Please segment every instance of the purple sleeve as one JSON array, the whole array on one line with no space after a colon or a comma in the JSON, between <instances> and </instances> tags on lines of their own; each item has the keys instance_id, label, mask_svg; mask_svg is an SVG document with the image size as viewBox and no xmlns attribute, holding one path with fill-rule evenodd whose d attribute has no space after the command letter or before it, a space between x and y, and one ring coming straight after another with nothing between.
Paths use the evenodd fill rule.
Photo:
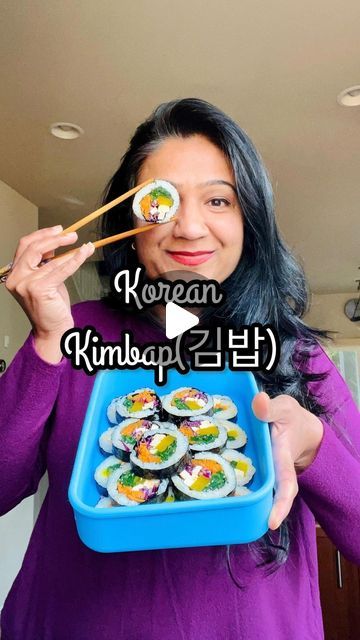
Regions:
<instances>
[{"instance_id":1,"label":"purple sleeve","mask_svg":"<svg viewBox=\"0 0 360 640\"><path fill-rule=\"evenodd\" d=\"M67 361L63 359L58 365L50 364L41 359L36 352L33 345L33 336L31 332L27 339L0 380L1 409L0 414L0 465L1 471L0 516L15 507L24 498L35 493L39 482L45 470L45 455L49 426L49 418L58 393L60 378Z\"/></svg>"},{"instance_id":2,"label":"purple sleeve","mask_svg":"<svg viewBox=\"0 0 360 640\"><path fill-rule=\"evenodd\" d=\"M337 369L320 346L311 359L311 372L328 372L328 377L323 381L309 383L309 387L326 409L326 419L320 418L324 427L324 435L316 456L312 463L298 476L299 492L313 513L317 521L340 551L352 562L360 564L360 415L347 386Z\"/></svg>"}]
</instances>

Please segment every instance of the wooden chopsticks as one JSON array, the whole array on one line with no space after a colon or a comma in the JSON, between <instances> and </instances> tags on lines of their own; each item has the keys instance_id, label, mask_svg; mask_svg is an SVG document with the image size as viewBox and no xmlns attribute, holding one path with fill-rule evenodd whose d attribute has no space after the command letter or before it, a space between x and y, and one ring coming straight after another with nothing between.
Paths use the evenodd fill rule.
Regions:
<instances>
[{"instance_id":1,"label":"wooden chopsticks","mask_svg":"<svg viewBox=\"0 0 360 640\"><path fill-rule=\"evenodd\" d=\"M155 180L149 179L126 192L126 193L122 195L79 220L63 230L61 235L76 231L114 207L133 195L138 191ZM93 242L95 249L120 240L149 230L152 228L157 226L157 223L153 223L145 226L130 230ZM12 268L12 263L10 263L0 269L0 283L5 282ZM62 257L78 250L75 248L49 259L54 259ZM168 221L171 222L176 219L175 217Z\"/></svg>"},{"instance_id":2,"label":"wooden chopsticks","mask_svg":"<svg viewBox=\"0 0 360 640\"><path fill-rule=\"evenodd\" d=\"M155 180L149 179L126 192L126 193L122 195L93 212L66 228L62 233L62 235L69 233L73 231L76 231L103 214L110 209L116 206L125 200L133 195L138 191L149 184Z\"/></svg>"}]
</instances>

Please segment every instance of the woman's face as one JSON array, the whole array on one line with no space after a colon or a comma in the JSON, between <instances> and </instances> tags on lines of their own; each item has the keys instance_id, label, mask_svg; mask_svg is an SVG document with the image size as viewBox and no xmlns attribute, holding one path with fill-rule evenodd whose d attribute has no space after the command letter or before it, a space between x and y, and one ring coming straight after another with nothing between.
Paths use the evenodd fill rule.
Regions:
<instances>
[{"instance_id":1,"label":"woman's face","mask_svg":"<svg viewBox=\"0 0 360 640\"><path fill-rule=\"evenodd\" d=\"M182 270L191 271L220 282L224 281L234 270L240 258L243 244L243 228L242 215L235 190L234 175L230 164L221 151L206 138L198 135L185 138L168 138L144 161L138 179L139 184L148 179L161 179L171 182L178 190L180 197L180 205L176 215L176 221L158 225L150 231L137 235L135 241L139 262L144 264L149 278L155 278L169 271ZM142 226L146 223L133 216L134 226Z\"/></svg>"}]
</instances>

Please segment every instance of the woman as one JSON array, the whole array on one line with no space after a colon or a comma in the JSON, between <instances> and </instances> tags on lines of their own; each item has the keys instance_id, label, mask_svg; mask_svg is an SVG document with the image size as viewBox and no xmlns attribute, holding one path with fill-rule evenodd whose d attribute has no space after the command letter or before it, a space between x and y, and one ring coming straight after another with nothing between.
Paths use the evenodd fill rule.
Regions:
<instances>
[{"instance_id":1,"label":"woman","mask_svg":"<svg viewBox=\"0 0 360 640\"><path fill-rule=\"evenodd\" d=\"M228 294L224 307L205 312L200 321L224 324L272 323L281 339L281 359L274 374L256 374L263 391L254 398L253 409L259 418L272 423L272 440L276 471L276 492L267 535L259 542L247 545L110 554L98 554L85 547L77 537L72 510L67 502L67 490L82 423L94 380L63 360L59 345L62 332L73 326L94 325L106 341L118 341L121 330L131 329L139 343L164 339L162 308L138 318L122 312L113 300L83 303L70 308L64 280L76 271L94 249L88 244L73 255L38 267L41 260L60 246L72 244L77 236L61 236L59 228L40 230L20 241L7 286L29 316L34 329L1 381L1 394L4 399L0 429L2 444L0 456L4 480L0 512L5 513L26 496L34 493L46 467L49 474L49 490L37 522L21 570L6 601L1 620L4 639L87 640L91 638L233 640L323 638L316 565L315 517L345 556L359 563L360 503L360 426L359 415L345 384L317 341L326 334L307 327L301 320L307 301L303 274L278 235L273 213L271 188L262 163L248 138L229 117L202 100L188 99L162 105L137 130L119 168L106 189L107 202L147 178L160 177L177 185L181 199L177 220L136 237L136 241L112 246L104 254L110 272L141 261L151 279L170 270L188 269L219 281ZM106 236L134 225L128 202L103 220L103 232Z\"/></svg>"}]
</instances>

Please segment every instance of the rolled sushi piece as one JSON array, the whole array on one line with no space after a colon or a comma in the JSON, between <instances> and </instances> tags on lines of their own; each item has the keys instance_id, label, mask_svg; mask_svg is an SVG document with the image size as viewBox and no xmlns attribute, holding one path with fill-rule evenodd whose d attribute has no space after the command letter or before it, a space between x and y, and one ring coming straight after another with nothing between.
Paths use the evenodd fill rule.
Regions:
<instances>
[{"instance_id":1,"label":"rolled sushi piece","mask_svg":"<svg viewBox=\"0 0 360 640\"><path fill-rule=\"evenodd\" d=\"M119 418L117 412L117 403L119 399L120 398L114 398L108 406L107 409L107 417L110 423L113 424L118 424L119 420Z\"/></svg>"},{"instance_id":2,"label":"rolled sushi piece","mask_svg":"<svg viewBox=\"0 0 360 640\"><path fill-rule=\"evenodd\" d=\"M247 436L244 430L237 424L228 420L216 419L216 423L226 429L227 435L226 448L233 449L238 449L242 447L246 444L247 440Z\"/></svg>"},{"instance_id":3,"label":"rolled sushi piece","mask_svg":"<svg viewBox=\"0 0 360 640\"><path fill-rule=\"evenodd\" d=\"M217 421L210 417L198 416L200 417L193 417L183 420L179 426L179 431L187 437L191 451L213 451L213 453L219 452L226 444L228 436L228 433L225 427L217 423Z\"/></svg>"},{"instance_id":4,"label":"rolled sushi piece","mask_svg":"<svg viewBox=\"0 0 360 640\"><path fill-rule=\"evenodd\" d=\"M125 464L115 456L109 456L98 465L95 471L94 477L98 488L101 494L107 497L107 485L110 475L119 468Z\"/></svg>"},{"instance_id":5,"label":"rolled sushi piece","mask_svg":"<svg viewBox=\"0 0 360 640\"><path fill-rule=\"evenodd\" d=\"M235 404L229 396L221 395L212 395L213 405L213 411L212 415L218 419L230 420L236 417L238 412L237 408Z\"/></svg>"},{"instance_id":6,"label":"rolled sushi piece","mask_svg":"<svg viewBox=\"0 0 360 640\"><path fill-rule=\"evenodd\" d=\"M157 180L144 187L135 194L133 202L133 213L141 220L153 223L163 223L169 221L175 214L179 206L179 194L175 187L169 182L162 180Z\"/></svg>"},{"instance_id":7,"label":"rolled sushi piece","mask_svg":"<svg viewBox=\"0 0 360 640\"><path fill-rule=\"evenodd\" d=\"M108 497L102 496L98 501L96 505L94 506L97 508L110 508L116 506L118 506L112 499Z\"/></svg>"},{"instance_id":8,"label":"rolled sushi piece","mask_svg":"<svg viewBox=\"0 0 360 640\"><path fill-rule=\"evenodd\" d=\"M133 470L137 475L148 478L156 478L169 477L184 467L190 457L187 438L180 432L176 430L161 427L147 432L139 441L130 455L130 463Z\"/></svg>"},{"instance_id":9,"label":"rolled sushi piece","mask_svg":"<svg viewBox=\"0 0 360 640\"><path fill-rule=\"evenodd\" d=\"M99 440L99 446L100 450L103 454L107 456L112 454L113 452L112 439L112 435L115 428L116 427L110 427L100 435Z\"/></svg>"},{"instance_id":10,"label":"rolled sushi piece","mask_svg":"<svg viewBox=\"0 0 360 640\"><path fill-rule=\"evenodd\" d=\"M158 418L161 408L161 402L155 391L149 388L142 388L120 397L117 401L116 409L121 419L126 418L149 418L147 419Z\"/></svg>"},{"instance_id":11,"label":"rolled sushi piece","mask_svg":"<svg viewBox=\"0 0 360 640\"><path fill-rule=\"evenodd\" d=\"M152 429L158 429L164 427L172 430L176 430L176 425L166 422L155 422L145 419L137 419L132 418L122 421L114 430L112 436L113 454L121 460L128 461L130 460L130 455L136 444L146 432Z\"/></svg>"},{"instance_id":12,"label":"rolled sushi piece","mask_svg":"<svg viewBox=\"0 0 360 640\"><path fill-rule=\"evenodd\" d=\"M213 405L212 397L202 391L192 387L181 387L166 395L163 400L162 405L169 419L178 424L184 418L206 414L212 409Z\"/></svg>"},{"instance_id":13,"label":"rolled sushi piece","mask_svg":"<svg viewBox=\"0 0 360 640\"><path fill-rule=\"evenodd\" d=\"M249 483L253 477L256 470L252 463L252 460L248 457L236 450L227 448L223 451L221 455L225 460L229 462L233 468L235 472L236 476L236 482L237 486L243 486Z\"/></svg>"},{"instance_id":14,"label":"rolled sushi piece","mask_svg":"<svg viewBox=\"0 0 360 640\"><path fill-rule=\"evenodd\" d=\"M121 460L129 461L131 452L136 444L147 430L152 429L154 424L152 421L145 419L140 419L130 418L122 421L119 425L114 428L112 435L112 443L114 455Z\"/></svg>"},{"instance_id":15,"label":"rolled sushi piece","mask_svg":"<svg viewBox=\"0 0 360 640\"><path fill-rule=\"evenodd\" d=\"M142 504L147 504L155 502L160 502L164 500L166 496L166 492L168 485L168 479L147 479L140 477L131 469L130 465L126 464L126 469L112 474L108 483L108 489L109 497L115 501L118 505L125 506L138 506Z\"/></svg>"},{"instance_id":16,"label":"rolled sushi piece","mask_svg":"<svg viewBox=\"0 0 360 640\"><path fill-rule=\"evenodd\" d=\"M230 463L220 456L220 455L208 452L201 452L196 454L180 473L172 476L172 481L175 488L175 492L180 499L204 499L221 498L229 495L233 493L236 487L236 479L235 472Z\"/></svg>"}]
</instances>

